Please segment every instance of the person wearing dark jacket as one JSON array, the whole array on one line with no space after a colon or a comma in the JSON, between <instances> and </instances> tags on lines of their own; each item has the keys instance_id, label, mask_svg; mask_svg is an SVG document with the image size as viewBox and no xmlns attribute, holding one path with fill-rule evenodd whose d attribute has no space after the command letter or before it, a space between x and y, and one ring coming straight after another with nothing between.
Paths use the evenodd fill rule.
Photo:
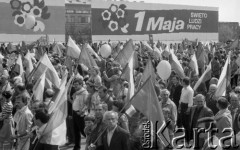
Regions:
<instances>
[{"instance_id":1,"label":"person wearing dark jacket","mask_svg":"<svg viewBox=\"0 0 240 150\"><path fill-rule=\"evenodd\" d=\"M107 125L107 129L105 133L103 133L103 134L102 141L103 139L104 150L130 150L130 143L129 134L128 132L117 125L118 121L118 113L113 111L106 111L104 115L104 121L105 121Z\"/></svg>"}]
</instances>

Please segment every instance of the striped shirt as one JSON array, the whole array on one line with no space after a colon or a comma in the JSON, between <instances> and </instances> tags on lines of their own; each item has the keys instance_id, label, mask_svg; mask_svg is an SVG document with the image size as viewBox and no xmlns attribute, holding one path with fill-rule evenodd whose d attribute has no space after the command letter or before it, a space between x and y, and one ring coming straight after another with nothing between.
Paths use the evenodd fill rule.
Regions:
<instances>
[{"instance_id":1,"label":"striped shirt","mask_svg":"<svg viewBox=\"0 0 240 150\"><path fill-rule=\"evenodd\" d=\"M7 119L12 118L12 114L13 106L12 102L10 100L9 102L5 101L2 107L2 118L3 118L7 115L9 114L9 117L5 119Z\"/></svg>"}]
</instances>

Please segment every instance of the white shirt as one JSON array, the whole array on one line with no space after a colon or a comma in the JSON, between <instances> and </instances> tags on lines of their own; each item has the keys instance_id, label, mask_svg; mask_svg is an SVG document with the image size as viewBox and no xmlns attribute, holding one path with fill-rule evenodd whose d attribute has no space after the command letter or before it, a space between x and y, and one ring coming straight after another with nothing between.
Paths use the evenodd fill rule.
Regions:
<instances>
[{"instance_id":1,"label":"white shirt","mask_svg":"<svg viewBox=\"0 0 240 150\"><path fill-rule=\"evenodd\" d=\"M115 130L117 128L117 124L116 127L113 127L115 128L110 131L108 129L107 138L108 146L110 146L110 143Z\"/></svg>"},{"instance_id":2,"label":"white shirt","mask_svg":"<svg viewBox=\"0 0 240 150\"><path fill-rule=\"evenodd\" d=\"M188 86L184 88L183 88L181 93L180 102L180 103L184 103L188 104L188 107L191 107L193 104L193 97L194 93L193 89L189 86Z\"/></svg>"}]
</instances>

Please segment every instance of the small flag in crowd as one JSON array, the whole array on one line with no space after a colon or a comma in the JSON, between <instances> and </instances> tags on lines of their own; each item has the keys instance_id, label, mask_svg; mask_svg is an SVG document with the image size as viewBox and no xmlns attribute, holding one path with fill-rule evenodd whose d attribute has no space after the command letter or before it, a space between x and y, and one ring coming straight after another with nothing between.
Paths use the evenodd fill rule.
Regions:
<instances>
[{"instance_id":1,"label":"small flag in crowd","mask_svg":"<svg viewBox=\"0 0 240 150\"><path fill-rule=\"evenodd\" d=\"M67 47L67 56L68 56L78 59L80 55L81 51L80 49L70 36L69 37Z\"/></svg>"},{"instance_id":2,"label":"small flag in crowd","mask_svg":"<svg viewBox=\"0 0 240 150\"><path fill-rule=\"evenodd\" d=\"M211 62L210 62L205 71L201 76L195 85L193 89L194 89L195 92L201 83L205 83L207 81L211 79L212 72L211 67L212 69L211 65L212 66Z\"/></svg>"},{"instance_id":3,"label":"small flag in crowd","mask_svg":"<svg viewBox=\"0 0 240 150\"><path fill-rule=\"evenodd\" d=\"M128 62L130 58L133 51L134 51L134 47L132 39L130 39L126 44L124 48L119 53L116 57L115 60L117 62L124 68Z\"/></svg>"},{"instance_id":4,"label":"small flag in crowd","mask_svg":"<svg viewBox=\"0 0 240 150\"><path fill-rule=\"evenodd\" d=\"M230 83L231 77L230 62L231 61L230 59L231 51L228 55L228 57L222 70L217 86L217 91L216 89L215 96L217 97L221 96L225 96L226 94L227 87Z\"/></svg>"},{"instance_id":5,"label":"small flag in crowd","mask_svg":"<svg viewBox=\"0 0 240 150\"><path fill-rule=\"evenodd\" d=\"M46 72L46 78L50 80L48 81L51 81L55 86L59 87L60 83L60 79L57 72L49 59L47 54L45 53L39 61L37 67L35 68L34 69L31 73L28 78L28 80L29 82L32 78L33 77L36 79L38 79L42 74L46 67L47 68L49 69Z\"/></svg>"}]
</instances>

